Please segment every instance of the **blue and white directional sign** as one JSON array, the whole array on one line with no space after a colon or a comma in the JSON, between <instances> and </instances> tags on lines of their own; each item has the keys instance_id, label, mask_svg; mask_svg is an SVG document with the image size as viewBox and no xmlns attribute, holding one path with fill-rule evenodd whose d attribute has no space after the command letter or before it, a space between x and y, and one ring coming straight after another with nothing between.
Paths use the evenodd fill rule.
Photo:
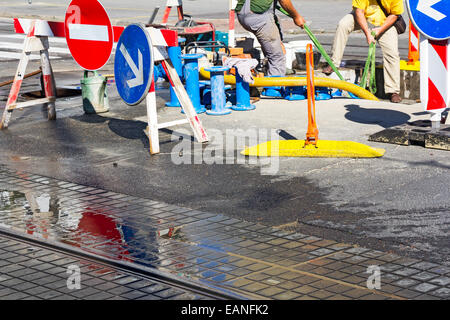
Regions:
<instances>
[{"instance_id":1,"label":"blue and white directional sign","mask_svg":"<svg viewBox=\"0 0 450 320\"><path fill-rule=\"evenodd\" d=\"M444 40L450 38L450 0L408 0L406 1L410 18L417 30L424 35L424 36L433 40Z\"/></svg>"},{"instance_id":2,"label":"blue and white directional sign","mask_svg":"<svg viewBox=\"0 0 450 320\"><path fill-rule=\"evenodd\" d=\"M140 24L132 24L125 28L117 44L114 66L115 80L118 92L122 99L129 105L135 105L140 103L147 95L152 81L154 64L153 55L153 49L150 37L144 26Z\"/></svg>"}]
</instances>

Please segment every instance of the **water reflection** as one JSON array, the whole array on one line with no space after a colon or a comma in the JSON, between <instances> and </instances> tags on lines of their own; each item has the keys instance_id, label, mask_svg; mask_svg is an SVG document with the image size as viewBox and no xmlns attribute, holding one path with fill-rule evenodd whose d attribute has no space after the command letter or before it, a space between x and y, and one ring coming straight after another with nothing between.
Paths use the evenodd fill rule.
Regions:
<instances>
[{"instance_id":1,"label":"water reflection","mask_svg":"<svg viewBox=\"0 0 450 320\"><path fill-rule=\"evenodd\" d=\"M50 238L113 259L139 262L148 266L155 267L159 257L157 230L153 227L142 228L137 222L125 217L118 219L102 209L87 207L81 211L69 206L65 208L58 197L46 193L32 192L22 192L3 190L0 193L0 222L21 229L31 235L37 234L46 239Z\"/></svg>"},{"instance_id":2,"label":"water reflection","mask_svg":"<svg viewBox=\"0 0 450 320\"><path fill-rule=\"evenodd\" d=\"M201 224L194 223L187 226L173 226L170 219L166 220L149 215L128 213L124 208L120 209L106 206L102 207L98 205L80 201L82 194L79 198L60 196L46 192L31 191L23 192L0 190L0 224L4 224L42 238L55 240L110 259L132 262L146 266L170 271L184 277L194 278L209 282L224 282L226 278L218 263L213 263L214 257L210 254L218 253L222 254L227 250L217 241L211 241L198 236L197 232L205 227ZM199 247L204 251L205 257L204 261L197 256ZM226 264L228 259L224 256L222 263Z\"/></svg>"}]
</instances>

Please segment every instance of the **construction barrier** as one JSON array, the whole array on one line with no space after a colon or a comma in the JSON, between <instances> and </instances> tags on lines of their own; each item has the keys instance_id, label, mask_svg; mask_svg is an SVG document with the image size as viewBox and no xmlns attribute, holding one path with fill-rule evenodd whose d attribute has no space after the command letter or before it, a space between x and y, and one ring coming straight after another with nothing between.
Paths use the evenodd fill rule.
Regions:
<instances>
[{"instance_id":1,"label":"construction barrier","mask_svg":"<svg viewBox=\"0 0 450 320\"><path fill-rule=\"evenodd\" d=\"M208 141L207 134L199 119L192 102L181 81L177 72L170 59L167 51L168 47L178 46L178 36L176 31L147 28L141 24L132 24L125 29L118 43L118 50L115 57L115 72L116 86L120 96L128 105L138 105L144 98L146 101L148 126L145 132L149 139L151 155L160 153L159 130L177 125L188 123L191 127L197 140L202 143ZM154 62L160 62L181 106L186 118L163 123L159 123L158 119L155 88L155 80L153 76ZM135 63L138 56L139 64Z\"/></svg>"},{"instance_id":2,"label":"construction barrier","mask_svg":"<svg viewBox=\"0 0 450 320\"><path fill-rule=\"evenodd\" d=\"M418 31L410 21L409 26L409 44L408 49L409 47L408 54L408 64L415 64L420 59L420 55L419 51L420 47L420 35Z\"/></svg>"},{"instance_id":3,"label":"construction barrier","mask_svg":"<svg viewBox=\"0 0 450 320\"><path fill-rule=\"evenodd\" d=\"M450 106L450 40L432 40L425 38L421 41L420 48L421 61L420 78L420 95L422 104L425 110L431 112L431 119L432 123L439 123L441 120L441 115L444 110Z\"/></svg>"},{"instance_id":4,"label":"construction barrier","mask_svg":"<svg viewBox=\"0 0 450 320\"><path fill-rule=\"evenodd\" d=\"M33 21L36 21L35 35L38 36L56 37L60 37L65 38L65 23L57 21L49 21L26 19L18 18L14 18L14 28L16 33L21 34L28 34L31 25ZM121 33L123 32L124 28L123 26L113 26L114 42L116 43L120 37Z\"/></svg>"},{"instance_id":5,"label":"construction barrier","mask_svg":"<svg viewBox=\"0 0 450 320\"><path fill-rule=\"evenodd\" d=\"M234 47L235 47L235 8L237 4L237 0L229 0L229 23L228 42L228 46L233 48Z\"/></svg>"},{"instance_id":6,"label":"construction barrier","mask_svg":"<svg viewBox=\"0 0 450 320\"><path fill-rule=\"evenodd\" d=\"M49 48L48 36L37 35L38 27L46 26L44 22L37 20L32 20L29 26L27 35L24 42L23 51L8 98L2 117L0 124L0 129L7 129L13 110L17 108L24 108L43 104L47 105L47 114L49 120L56 120L56 110L55 106L56 96L56 86L52 68L50 62L48 50ZM32 100L20 103L17 103L21 87L29 60L31 52L39 52L41 58L42 84L43 90L45 94L45 98Z\"/></svg>"},{"instance_id":7,"label":"construction barrier","mask_svg":"<svg viewBox=\"0 0 450 320\"><path fill-rule=\"evenodd\" d=\"M166 7L163 17L162 22L163 25L167 24L170 14L172 8L175 7L177 8L178 18L178 20L183 20L184 18L182 3L182 0L167 0Z\"/></svg>"},{"instance_id":8,"label":"construction barrier","mask_svg":"<svg viewBox=\"0 0 450 320\"><path fill-rule=\"evenodd\" d=\"M420 34L418 31L410 21L409 24L409 32L408 55L408 61L402 60L400 62L400 69L407 71L420 71Z\"/></svg>"}]
</instances>

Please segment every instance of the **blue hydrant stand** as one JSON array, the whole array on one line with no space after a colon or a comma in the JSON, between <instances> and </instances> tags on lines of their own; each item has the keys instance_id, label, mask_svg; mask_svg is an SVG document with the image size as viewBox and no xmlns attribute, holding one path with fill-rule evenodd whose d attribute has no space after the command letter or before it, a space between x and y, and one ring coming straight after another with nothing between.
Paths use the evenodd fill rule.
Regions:
<instances>
[{"instance_id":1,"label":"blue hydrant stand","mask_svg":"<svg viewBox=\"0 0 450 320\"><path fill-rule=\"evenodd\" d=\"M225 87L224 80L224 72L229 70L231 68L227 67L215 66L216 67L205 68L206 71L210 72L211 86L211 110L207 110L206 113L209 115L226 115L231 113L231 110L226 107L227 102L226 101Z\"/></svg>"},{"instance_id":2,"label":"blue hydrant stand","mask_svg":"<svg viewBox=\"0 0 450 320\"><path fill-rule=\"evenodd\" d=\"M184 74L186 82L186 89L189 96L196 112L198 114L204 113L206 110L205 106L201 105L200 98L199 70L198 61L204 54L185 54L180 57L185 60L184 69ZM183 109L181 112L183 113Z\"/></svg>"},{"instance_id":3,"label":"blue hydrant stand","mask_svg":"<svg viewBox=\"0 0 450 320\"><path fill-rule=\"evenodd\" d=\"M245 111L254 110L256 107L250 103L250 87L249 83L245 82L241 76L240 75L236 67L235 66L236 74L236 104L231 107L232 110L239 111Z\"/></svg>"},{"instance_id":4,"label":"blue hydrant stand","mask_svg":"<svg viewBox=\"0 0 450 320\"><path fill-rule=\"evenodd\" d=\"M180 44L186 41L186 39L184 38L179 37L178 39L179 45L175 47L168 47L168 54L171 61L176 70L178 75L183 82L183 68L181 56L182 56L182 52ZM175 93L174 89L170 85L170 102L167 102L166 105L168 107L181 107L180 103Z\"/></svg>"}]
</instances>

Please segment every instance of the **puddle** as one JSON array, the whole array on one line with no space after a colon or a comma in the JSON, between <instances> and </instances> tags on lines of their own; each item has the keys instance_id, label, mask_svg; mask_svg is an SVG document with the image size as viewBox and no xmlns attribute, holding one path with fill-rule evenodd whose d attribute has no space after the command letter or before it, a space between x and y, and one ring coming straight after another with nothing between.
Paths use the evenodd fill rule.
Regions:
<instances>
[{"instance_id":1,"label":"puddle","mask_svg":"<svg viewBox=\"0 0 450 320\"><path fill-rule=\"evenodd\" d=\"M69 98L79 96L81 96L81 87L80 89L76 88L57 88L57 98ZM45 94L40 90L36 90L38 91L34 91L23 93L21 96L27 100L33 99L44 98Z\"/></svg>"},{"instance_id":2,"label":"puddle","mask_svg":"<svg viewBox=\"0 0 450 320\"><path fill-rule=\"evenodd\" d=\"M146 214L142 215L132 212L121 212L120 209L107 206L103 209L88 201L83 200L86 194L66 196L62 193L38 191L22 192L0 189L0 225L7 225L17 231L21 231L37 238L42 238L73 246L87 252L111 259L136 263L144 266L158 269L201 281L211 282L224 281L227 277L217 278L224 270L211 271L218 268L220 264L229 264L229 258L226 254L227 246L219 240L205 238L197 234L206 230L205 221L200 220L192 223L176 225L176 221L171 221ZM221 259L219 264L215 258ZM203 260L198 256L205 256Z\"/></svg>"},{"instance_id":3,"label":"puddle","mask_svg":"<svg viewBox=\"0 0 450 320\"><path fill-rule=\"evenodd\" d=\"M168 221L148 217L145 222L132 216L124 216L101 209L83 205L79 199L62 197L63 201L57 196L43 192L23 192L4 190L0 190L0 224L7 225L31 235L74 246L88 252L112 259L139 263L148 267L153 267L175 265L175 268L181 268L187 259L182 252L175 252L171 250L177 248L177 244L172 243L171 239L186 241L180 227L161 227L157 226ZM171 251L164 248L169 244Z\"/></svg>"}]
</instances>

